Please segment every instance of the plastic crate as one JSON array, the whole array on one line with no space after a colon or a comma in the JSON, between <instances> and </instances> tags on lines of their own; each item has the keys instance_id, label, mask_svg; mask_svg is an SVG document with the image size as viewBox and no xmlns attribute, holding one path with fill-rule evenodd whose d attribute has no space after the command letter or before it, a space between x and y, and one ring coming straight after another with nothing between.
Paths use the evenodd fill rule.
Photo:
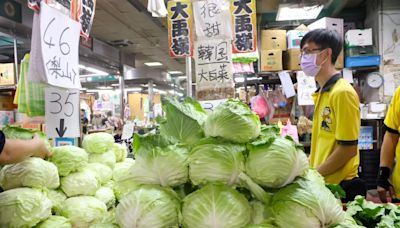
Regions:
<instances>
[{"instance_id":1,"label":"plastic crate","mask_svg":"<svg viewBox=\"0 0 400 228\"><path fill-rule=\"evenodd\" d=\"M380 61L381 59L379 55L374 55L376 56L360 56L346 57L345 60L345 67L348 68L359 67L374 66L378 66L380 65Z\"/></svg>"},{"instance_id":2,"label":"plastic crate","mask_svg":"<svg viewBox=\"0 0 400 228\"><path fill-rule=\"evenodd\" d=\"M378 52L375 46L366 46L362 47L358 47L346 48L346 55L347 57L364 56L377 56L378 54Z\"/></svg>"}]
</instances>

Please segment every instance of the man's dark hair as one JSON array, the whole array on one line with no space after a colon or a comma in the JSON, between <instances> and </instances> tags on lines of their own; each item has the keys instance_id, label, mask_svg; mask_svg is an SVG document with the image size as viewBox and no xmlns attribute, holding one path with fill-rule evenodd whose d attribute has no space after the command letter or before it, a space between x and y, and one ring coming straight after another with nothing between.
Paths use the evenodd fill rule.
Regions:
<instances>
[{"instance_id":1,"label":"man's dark hair","mask_svg":"<svg viewBox=\"0 0 400 228\"><path fill-rule=\"evenodd\" d=\"M332 52L331 61L334 65L339 55L343 48L343 40L338 32L334 30L324 29L317 29L309 32L303 37L300 45L302 49L306 43L310 43L312 42L314 43L322 49L331 48Z\"/></svg>"}]
</instances>

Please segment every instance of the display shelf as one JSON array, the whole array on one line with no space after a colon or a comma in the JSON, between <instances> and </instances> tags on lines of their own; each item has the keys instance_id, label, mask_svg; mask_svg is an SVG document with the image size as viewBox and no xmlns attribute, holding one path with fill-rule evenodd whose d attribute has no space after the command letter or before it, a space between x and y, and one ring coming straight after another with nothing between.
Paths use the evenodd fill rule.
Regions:
<instances>
[{"instance_id":1,"label":"display shelf","mask_svg":"<svg viewBox=\"0 0 400 228\"><path fill-rule=\"evenodd\" d=\"M15 91L17 87L15 86L17 85L12 85L8 86L0 86L0 92L8 92Z\"/></svg>"}]
</instances>

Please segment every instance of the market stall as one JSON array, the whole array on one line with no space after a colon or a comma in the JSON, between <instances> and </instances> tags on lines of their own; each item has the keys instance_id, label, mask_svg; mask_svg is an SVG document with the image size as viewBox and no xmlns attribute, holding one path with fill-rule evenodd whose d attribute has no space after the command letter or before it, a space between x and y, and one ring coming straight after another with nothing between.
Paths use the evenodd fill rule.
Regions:
<instances>
[{"instance_id":1,"label":"market stall","mask_svg":"<svg viewBox=\"0 0 400 228\"><path fill-rule=\"evenodd\" d=\"M385 148L383 141L385 130L394 132L397 125L383 120L391 106L391 118L397 120L390 102L395 93L399 78L398 37L400 4L394 0L339 1L183 0L140 0L136 1L74 0L69 1L51 0L29 1L25 7L31 19L28 30L15 18L0 10L0 50L13 48L0 56L0 139L1 144L29 142L40 145L45 154L21 148L22 159L6 159L16 152L0 145L0 159L0 227L66 227L81 228L110 227L263 228L276 227L317 228L400 227L400 206L396 204L395 173L397 169L382 163L379 157ZM327 31L340 45L333 52L331 46L303 49L302 38L315 31ZM343 145L351 146L341 167L329 172L316 165L316 160L326 160ZM9 35L2 34L5 16L14 23L14 27L29 33L29 43L17 37L21 30ZM328 99L334 84L340 80L347 95L346 99L319 103L323 98ZM335 74L327 80L328 88L317 79L323 65L332 67ZM7 11L23 12L19 1L9 0L0 4ZM338 54L329 66L317 58L329 48L328 55ZM304 56L315 56L310 62L315 75L304 67ZM334 104L349 114L338 123L332 120L340 115ZM336 155L331 164L340 162L341 157ZM99 24L94 23L96 8L98 13ZM340 134L332 128L343 125ZM314 46L320 41L314 36ZM325 136L326 141L314 141ZM317 154L315 148L325 149ZM377 192L377 186L386 188Z\"/></svg>"}]
</instances>

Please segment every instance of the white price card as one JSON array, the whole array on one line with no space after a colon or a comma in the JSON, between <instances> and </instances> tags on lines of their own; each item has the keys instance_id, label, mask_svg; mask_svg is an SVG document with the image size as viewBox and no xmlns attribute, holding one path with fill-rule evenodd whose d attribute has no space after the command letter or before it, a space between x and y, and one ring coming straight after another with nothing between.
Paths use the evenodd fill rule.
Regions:
<instances>
[{"instance_id":1,"label":"white price card","mask_svg":"<svg viewBox=\"0 0 400 228\"><path fill-rule=\"evenodd\" d=\"M199 102L203 108L206 112L210 112L214 111L216 107L223 103L227 101L227 99L222 99L218 100L213 100L199 101Z\"/></svg>"},{"instance_id":2,"label":"white price card","mask_svg":"<svg viewBox=\"0 0 400 228\"><path fill-rule=\"evenodd\" d=\"M316 78L305 75L303 71L298 71L297 74L297 84L298 100L298 104L301 106L310 105L314 105L314 100L313 102L312 94L314 94L317 89L315 79Z\"/></svg>"},{"instance_id":3,"label":"white price card","mask_svg":"<svg viewBox=\"0 0 400 228\"><path fill-rule=\"evenodd\" d=\"M123 128L121 139L124 140L129 139L133 137L135 124L133 123L128 123L124 125Z\"/></svg>"},{"instance_id":4,"label":"white price card","mask_svg":"<svg viewBox=\"0 0 400 228\"><path fill-rule=\"evenodd\" d=\"M80 137L79 118L79 90L75 89L71 89L67 90L50 87L45 89L45 110L46 130L46 134L51 138L57 138Z\"/></svg>"},{"instance_id":5,"label":"white price card","mask_svg":"<svg viewBox=\"0 0 400 228\"><path fill-rule=\"evenodd\" d=\"M42 1L40 15L40 40L41 52L43 59L44 71L47 79L47 83L56 86L66 88L81 88L79 76L79 51L80 23L73 20L71 18L52 8L47 5Z\"/></svg>"},{"instance_id":6,"label":"white price card","mask_svg":"<svg viewBox=\"0 0 400 228\"><path fill-rule=\"evenodd\" d=\"M290 74L286 71L282 71L278 73L283 89L285 96L288 98L295 96L296 94L294 87L294 85L291 78Z\"/></svg>"}]
</instances>

